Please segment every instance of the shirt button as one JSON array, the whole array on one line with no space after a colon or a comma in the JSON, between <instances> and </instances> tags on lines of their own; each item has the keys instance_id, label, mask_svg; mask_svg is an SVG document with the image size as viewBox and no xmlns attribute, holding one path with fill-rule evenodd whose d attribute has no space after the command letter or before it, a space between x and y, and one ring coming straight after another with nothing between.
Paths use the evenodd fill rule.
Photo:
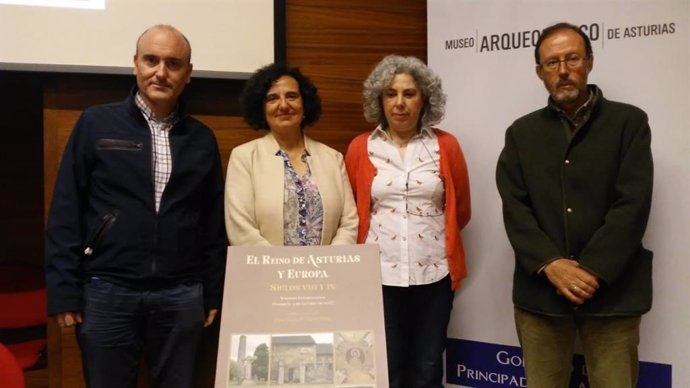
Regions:
<instances>
[{"instance_id":1,"label":"shirt button","mask_svg":"<svg viewBox=\"0 0 690 388\"><path fill-rule=\"evenodd\" d=\"M407 216L405 215L403 215L403 219L407 219Z\"/></svg>"},{"instance_id":2,"label":"shirt button","mask_svg":"<svg viewBox=\"0 0 690 388\"><path fill-rule=\"evenodd\" d=\"M405 237L403 237L402 240L405 241L408 239Z\"/></svg>"},{"instance_id":3,"label":"shirt button","mask_svg":"<svg viewBox=\"0 0 690 388\"><path fill-rule=\"evenodd\" d=\"M567 214L568 213L572 213L573 211L573 209L569 207L569 208L566 209Z\"/></svg>"},{"instance_id":4,"label":"shirt button","mask_svg":"<svg viewBox=\"0 0 690 388\"><path fill-rule=\"evenodd\" d=\"M570 163L570 161L569 160L565 160L564 164L565 163L567 165L571 164Z\"/></svg>"}]
</instances>

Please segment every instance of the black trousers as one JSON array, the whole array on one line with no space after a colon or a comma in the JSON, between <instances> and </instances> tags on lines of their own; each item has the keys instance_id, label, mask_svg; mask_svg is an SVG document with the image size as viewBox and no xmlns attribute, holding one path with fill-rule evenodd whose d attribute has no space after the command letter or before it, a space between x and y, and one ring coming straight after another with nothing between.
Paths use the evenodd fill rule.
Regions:
<instances>
[{"instance_id":1,"label":"black trousers","mask_svg":"<svg viewBox=\"0 0 690 388\"><path fill-rule=\"evenodd\" d=\"M135 290L94 278L85 287L85 307L83 313L83 323L77 327L77 338L81 349L85 381L88 388L136 388L139 363L144 353L151 374L150 379L152 388L193 388L195 360L204 320L203 293L201 284L177 285L173 287L150 290Z\"/></svg>"},{"instance_id":2,"label":"black trousers","mask_svg":"<svg viewBox=\"0 0 690 388\"><path fill-rule=\"evenodd\" d=\"M383 296L389 382L391 388L443 388L443 354L446 344L448 324L453 301L450 276L446 277L438 282L426 285L405 287L383 286Z\"/></svg>"}]
</instances>

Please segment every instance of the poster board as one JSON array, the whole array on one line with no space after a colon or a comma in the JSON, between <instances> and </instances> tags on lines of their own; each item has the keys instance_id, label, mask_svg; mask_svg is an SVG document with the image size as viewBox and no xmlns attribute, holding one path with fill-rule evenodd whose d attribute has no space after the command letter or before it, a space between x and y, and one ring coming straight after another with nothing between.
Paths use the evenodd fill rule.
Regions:
<instances>
[{"instance_id":1,"label":"poster board","mask_svg":"<svg viewBox=\"0 0 690 388\"><path fill-rule=\"evenodd\" d=\"M377 247L370 245L350 245L346 246L280 247L229 247L222 313L215 388L227 388L241 385L324 388L356 387L361 388L388 387L380 266Z\"/></svg>"}]
</instances>

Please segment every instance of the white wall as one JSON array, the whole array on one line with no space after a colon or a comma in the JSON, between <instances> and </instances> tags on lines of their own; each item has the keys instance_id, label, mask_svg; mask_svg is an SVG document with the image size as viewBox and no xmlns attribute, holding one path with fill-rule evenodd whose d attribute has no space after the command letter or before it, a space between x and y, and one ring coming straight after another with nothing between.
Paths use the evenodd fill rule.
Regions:
<instances>
[{"instance_id":1,"label":"white wall","mask_svg":"<svg viewBox=\"0 0 690 388\"><path fill-rule=\"evenodd\" d=\"M86 9L6 4L10 2L28 4L36 0L0 0L0 69L13 70L77 71L82 72L131 73L136 38L147 28L156 24L172 24L183 32L192 44L192 60L196 76L227 78L243 78L261 66L274 61L274 35L273 0L88 0L96 5L104 3L104 8ZM85 1L69 1L61 0L62 4L89 3Z\"/></svg>"}]
</instances>

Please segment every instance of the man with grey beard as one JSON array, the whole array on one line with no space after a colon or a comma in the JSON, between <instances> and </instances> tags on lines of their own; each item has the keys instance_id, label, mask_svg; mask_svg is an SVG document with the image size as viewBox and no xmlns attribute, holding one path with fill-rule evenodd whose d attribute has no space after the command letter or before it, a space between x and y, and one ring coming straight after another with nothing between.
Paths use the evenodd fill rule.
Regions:
<instances>
[{"instance_id":1,"label":"man with grey beard","mask_svg":"<svg viewBox=\"0 0 690 388\"><path fill-rule=\"evenodd\" d=\"M650 310L652 301L652 252L643 247L642 242L648 219L652 195L653 170L650 130L646 113L631 105L606 100L598 86L586 84L594 61L590 39L574 25L560 22L543 30L535 49L536 72L549 93L548 105L516 120L506 131L505 144L498 161L496 178L503 205L504 225L515 254L513 297L516 328L524 355L527 383L530 388L568 387L570 378L575 335L579 336L584 351L590 388L628 388L636 386L638 374L638 346L641 315Z\"/></svg>"}]
</instances>

